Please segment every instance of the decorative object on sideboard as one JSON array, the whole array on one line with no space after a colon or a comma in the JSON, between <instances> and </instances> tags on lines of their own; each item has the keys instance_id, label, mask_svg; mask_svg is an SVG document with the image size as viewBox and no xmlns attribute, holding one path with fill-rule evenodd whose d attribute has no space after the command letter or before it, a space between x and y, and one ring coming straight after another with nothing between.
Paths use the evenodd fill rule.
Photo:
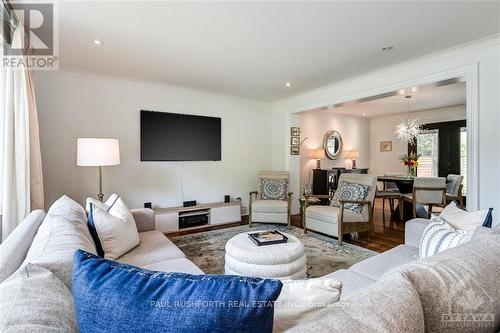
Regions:
<instances>
[{"instance_id":1,"label":"decorative object on sideboard","mask_svg":"<svg viewBox=\"0 0 500 333\"><path fill-rule=\"evenodd\" d=\"M299 137L301 132L300 129L300 127L291 127L290 130L290 135L293 137Z\"/></svg>"},{"instance_id":2,"label":"decorative object on sideboard","mask_svg":"<svg viewBox=\"0 0 500 333\"><path fill-rule=\"evenodd\" d=\"M413 97L410 95L406 95L405 97L407 100L407 112L408 116L406 120L402 119L400 123L396 126L395 133L398 138L403 142L411 144L415 143L417 136L422 132L422 126L417 119L410 118L410 99Z\"/></svg>"},{"instance_id":3,"label":"decorative object on sideboard","mask_svg":"<svg viewBox=\"0 0 500 333\"><path fill-rule=\"evenodd\" d=\"M337 159L342 151L343 146L342 137L340 133L338 131L334 130L330 130L324 135L323 142L323 148L327 157L333 160Z\"/></svg>"},{"instance_id":4,"label":"decorative object on sideboard","mask_svg":"<svg viewBox=\"0 0 500 333\"><path fill-rule=\"evenodd\" d=\"M347 151L344 156L345 159L347 160L351 160L352 162L352 169L356 169L356 161L359 157L359 152L357 151Z\"/></svg>"},{"instance_id":5,"label":"decorative object on sideboard","mask_svg":"<svg viewBox=\"0 0 500 333\"><path fill-rule=\"evenodd\" d=\"M321 158L322 160L325 156L324 150L322 149L316 149L311 152L311 159L315 159L317 163L316 165L316 169L321 169Z\"/></svg>"},{"instance_id":6,"label":"decorative object on sideboard","mask_svg":"<svg viewBox=\"0 0 500 333\"><path fill-rule=\"evenodd\" d=\"M298 146L291 146L290 150L290 154L293 155L299 155L300 153L300 147Z\"/></svg>"},{"instance_id":7,"label":"decorative object on sideboard","mask_svg":"<svg viewBox=\"0 0 500 333\"><path fill-rule=\"evenodd\" d=\"M392 141L381 141L380 144L380 152L391 152L392 150Z\"/></svg>"},{"instance_id":8,"label":"decorative object on sideboard","mask_svg":"<svg viewBox=\"0 0 500 333\"><path fill-rule=\"evenodd\" d=\"M98 197L99 201L103 202L104 196L102 182L102 167L107 166L120 165L119 139L99 138L78 138L77 143L77 166L94 166L98 167L99 179L99 190Z\"/></svg>"},{"instance_id":9,"label":"decorative object on sideboard","mask_svg":"<svg viewBox=\"0 0 500 333\"><path fill-rule=\"evenodd\" d=\"M300 137L291 137L290 140L290 144L293 146L300 146Z\"/></svg>"}]
</instances>

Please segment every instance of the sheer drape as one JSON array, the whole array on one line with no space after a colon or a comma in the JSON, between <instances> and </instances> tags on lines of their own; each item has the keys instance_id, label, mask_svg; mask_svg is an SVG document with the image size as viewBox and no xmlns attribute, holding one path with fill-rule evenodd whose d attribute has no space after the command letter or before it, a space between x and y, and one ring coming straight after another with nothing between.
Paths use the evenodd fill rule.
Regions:
<instances>
[{"instance_id":1,"label":"sheer drape","mask_svg":"<svg viewBox=\"0 0 500 333\"><path fill-rule=\"evenodd\" d=\"M0 81L0 203L1 227L1 240L5 239L32 209L43 208L43 186L38 124L32 73L28 68L7 69L1 68ZM17 45L23 45L23 33L21 25L14 33L12 44Z\"/></svg>"}]
</instances>

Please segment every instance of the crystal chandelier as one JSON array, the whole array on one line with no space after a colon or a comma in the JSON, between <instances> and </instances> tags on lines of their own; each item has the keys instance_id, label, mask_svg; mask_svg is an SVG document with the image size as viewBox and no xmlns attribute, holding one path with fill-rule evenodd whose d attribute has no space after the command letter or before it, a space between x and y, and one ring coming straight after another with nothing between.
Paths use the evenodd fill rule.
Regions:
<instances>
[{"instance_id":1,"label":"crystal chandelier","mask_svg":"<svg viewBox=\"0 0 500 333\"><path fill-rule=\"evenodd\" d=\"M409 118L406 120L402 119L400 123L396 125L395 134L398 138L400 140L407 143L414 144L418 135L422 130L422 126L417 119L413 119ZM410 111L410 104L411 94L404 97L408 99L408 104L407 110L409 115Z\"/></svg>"}]
</instances>

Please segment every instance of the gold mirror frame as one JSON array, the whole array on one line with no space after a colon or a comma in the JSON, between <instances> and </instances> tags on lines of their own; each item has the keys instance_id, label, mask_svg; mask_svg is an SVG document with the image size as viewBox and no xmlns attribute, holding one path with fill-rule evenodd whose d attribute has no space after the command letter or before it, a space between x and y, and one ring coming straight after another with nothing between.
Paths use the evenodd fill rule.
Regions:
<instances>
[{"instance_id":1,"label":"gold mirror frame","mask_svg":"<svg viewBox=\"0 0 500 333\"><path fill-rule=\"evenodd\" d=\"M343 143L341 134L338 131L334 130L330 130L324 135L323 142L323 148L325 152L325 155L330 159L334 160L339 158L343 148ZM328 143L329 141L332 137L336 138L338 140L339 144L337 151L333 153L329 151L328 147Z\"/></svg>"}]
</instances>

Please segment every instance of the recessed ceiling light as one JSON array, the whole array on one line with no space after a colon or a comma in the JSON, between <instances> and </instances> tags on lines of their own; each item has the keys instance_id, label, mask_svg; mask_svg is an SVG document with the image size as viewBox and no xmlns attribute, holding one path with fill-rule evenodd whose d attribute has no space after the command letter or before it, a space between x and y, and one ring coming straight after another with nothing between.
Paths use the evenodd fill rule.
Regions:
<instances>
[{"instance_id":1,"label":"recessed ceiling light","mask_svg":"<svg viewBox=\"0 0 500 333\"><path fill-rule=\"evenodd\" d=\"M101 45L104 43L100 40L96 39L94 41L93 39L93 44L96 45Z\"/></svg>"},{"instance_id":2,"label":"recessed ceiling light","mask_svg":"<svg viewBox=\"0 0 500 333\"><path fill-rule=\"evenodd\" d=\"M286 82L285 85L287 87L291 87L292 83L291 85L291 82Z\"/></svg>"},{"instance_id":3,"label":"recessed ceiling light","mask_svg":"<svg viewBox=\"0 0 500 333\"><path fill-rule=\"evenodd\" d=\"M366 113L362 113L363 116L366 116Z\"/></svg>"},{"instance_id":4,"label":"recessed ceiling light","mask_svg":"<svg viewBox=\"0 0 500 333\"><path fill-rule=\"evenodd\" d=\"M386 52L390 52L394 50L394 46L390 45L388 45L383 47L382 46L381 51Z\"/></svg>"},{"instance_id":5,"label":"recessed ceiling light","mask_svg":"<svg viewBox=\"0 0 500 333\"><path fill-rule=\"evenodd\" d=\"M415 86L411 87L410 91L413 93L418 91L418 86Z\"/></svg>"}]
</instances>

